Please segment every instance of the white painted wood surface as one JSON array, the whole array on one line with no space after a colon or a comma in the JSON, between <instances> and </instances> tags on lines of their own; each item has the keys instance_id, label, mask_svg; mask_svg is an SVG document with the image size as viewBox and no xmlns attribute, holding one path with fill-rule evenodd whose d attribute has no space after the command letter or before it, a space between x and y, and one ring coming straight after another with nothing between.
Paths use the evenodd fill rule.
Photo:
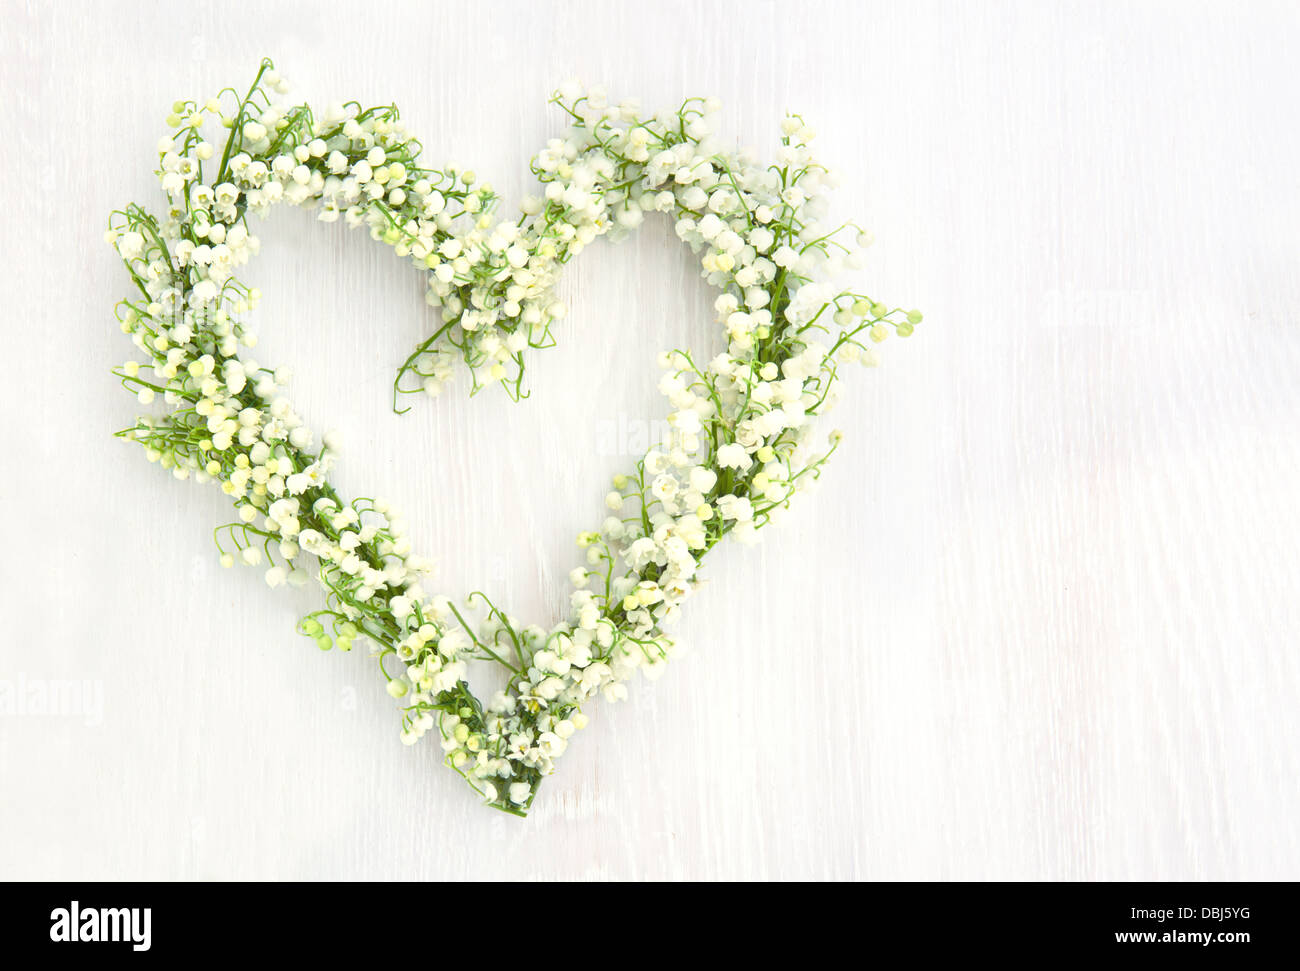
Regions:
<instances>
[{"instance_id":1,"label":"white painted wood surface","mask_svg":"<svg viewBox=\"0 0 1300 971\"><path fill-rule=\"evenodd\" d=\"M87 679L102 695L102 713L0 715L0 878L1294 878L1300 875L1300 511L1297 153L1294 4L1100 3L392 3L321 13L319 4L42 4L5 1L0 13L8 218L0 247L6 279L2 600L0 683ZM694 653L623 707L601 706L524 823L481 808L429 745L401 747L393 707L364 655L320 654L292 628L315 594L268 592L255 572L221 571L208 538L227 510L217 491L176 483L111 436L136 410L107 372L131 350L110 316L126 280L99 236L114 205L155 200L150 154L171 100L246 82L262 53L275 57L302 99L397 101L437 161L456 157L491 175L513 201L527 188L527 159L561 124L544 98L571 74L656 107L701 92L723 98L725 135L770 151L780 111L798 108L821 130L820 153L846 176L835 206L879 237L862 278L872 293L927 312L916 338L886 343L880 370L852 374L836 421L848 437L823 486L757 549L721 553L681 627ZM430 323L417 274L367 239L286 210L271 219L250 278L265 291L259 358L296 367L295 396L313 425L345 433L344 489L383 493L402 508L451 593L483 585L523 617L549 623L560 608L576 532L599 521L604 483L661 413L652 356L661 347L706 343L708 294L664 223L582 256L563 285L573 309L556 349L533 357L528 403L453 394L397 419L387 411L391 370Z\"/></svg>"}]
</instances>

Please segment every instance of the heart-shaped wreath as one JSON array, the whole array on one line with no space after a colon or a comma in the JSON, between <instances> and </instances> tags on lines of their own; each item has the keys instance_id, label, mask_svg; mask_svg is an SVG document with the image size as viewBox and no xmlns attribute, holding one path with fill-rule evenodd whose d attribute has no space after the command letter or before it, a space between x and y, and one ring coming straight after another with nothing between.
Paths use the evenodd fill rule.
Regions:
<instances>
[{"instance_id":1,"label":"heart-shaped wreath","mask_svg":"<svg viewBox=\"0 0 1300 971\"><path fill-rule=\"evenodd\" d=\"M812 419L830 407L840 363L876 364L874 345L893 331L905 337L922 318L825 283L871 239L851 225L824 227L822 190L833 180L807 149L814 132L797 115L784 118L777 161L766 166L716 147L708 132L714 101L691 98L676 111L643 118L634 104L608 105L602 91L565 86L552 98L572 124L531 162L545 192L524 202L517 221L493 219L496 194L471 171L426 169L396 107L332 106L318 119L308 106L281 107L270 95L287 87L267 59L245 95L229 89L204 104L177 101L158 147L160 179L170 205L162 219L133 204L113 214L108 234L139 292L118 304L118 319L144 357L114 371L144 405L161 395L171 413L146 416L122 433L178 478L217 482L236 505L239 520L215 531L222 562L265 566L268 586L306 583L310 556L328 603L298 625L323 650L369 641L392 696L402 701L402 740L411 744L436 726L449 764L495 807L522 816L574 733L587 724L582 705L599 692L616 701L637 669L655 677L680 644L663 630L691 591L705 555L728 534L750 542L820 470L840 439L819 450L811 442ZM552 291L561 267L600 236L627 233L650 211L673 214L678 236L701 256L704 277L722 292L714 303L728 349L706 362L681 349L660 354L660 390L670 401L669 434L626 475L615 476L603 525L578 537L586 563L572 571L571 617L549 629L522 625L481 593L460 606L423 588L428 562L413 554L401 521L383 501L342 499L328 479L338 448L330 434L319 444L281 392L287 376L239 353L256 342L244 318L260 298L233 275L260 248L247 218L282 201L317 209L320 220L362 226L428 274L428 300L441 310L441 325L402 363L394 383L394 408L406 393L438 394L463 359L475 390L497 383L519 399L527 349L552 346L551 323L565 313ZM507 672L508 684L483 704L465 682L467 660L495 661ZM221 153L203 134L218 123L228 131Z\"/></svg>"}]
</instances>

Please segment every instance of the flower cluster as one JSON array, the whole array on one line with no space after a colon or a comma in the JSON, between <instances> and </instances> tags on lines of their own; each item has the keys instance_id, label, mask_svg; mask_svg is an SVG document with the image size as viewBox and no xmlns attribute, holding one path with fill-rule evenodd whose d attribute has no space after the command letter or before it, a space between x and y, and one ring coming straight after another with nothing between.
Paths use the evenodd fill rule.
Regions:
<instances>
[{"instance_id":1,"label":"flower cluster","mask_svg":"<svg viewBox=\"0 0 1300 971\"><path fill-rule=\"evenodd\" d=\"M158 174L169 204L161 219L134 204L115 214L106 238L117 248L138 293L119 303L118 320L143 356L115 372L144 405L161 395L170 412L145 416L123 433L179 478L217 481L237 506L238 520L215 531L222 561L262 567L269 586L303 583L312 569L327 592L327 606L301 620L300 629L323 649L368 641L392 696L401 702L405 743L436 730L450 764L496 807L522 815L575 732L585 726L584 704L598 694L618 701L638 670L654 678L682 646L665 631L697 582L704 556L728 534L748 543L817 477L839 438L818 449L813 420L833 406L839 366L876 363L875 346L890 334L909 335L921 317L828 284L843 269L853 269L870 236L853 226L827 227L824 194L834 176L810 154L813 131L798 115L785 118L777 161L768 165L719 149L710 134L716 102L692 98L675 111L645 117L633 103L610 104L600 89L562 88L553 99L572 124L531 162L542 189L513 221L493 218L498 197L471 170L422 168L419 147L393 107L332 106L318 117L306 106L283 108L271 96L285 85L267 60L247 93L175 104L158 151ZM381 500L342 500L328 480L339 446L331 434L318 442L284 396L288 372L264 367L247 355L257 342L246 320L260 297L234 274L260 247L248 221L281 201L317 210L320 220L362 227L423 270L442 323L399 367L393 393L439 393L463 363L474 391L494 383L519 397L527 349L551 346L551 324L566 312L553 290L562 266L602 235L625 235L655 211L675 219L676 233L698 255L703 277L720 291L714 305L727 349L707 361L681 349L662 353L659 389L669 403L669 433L628 472L614 477L601 526L577 537L585 561L571 572L570 616L548 629L521 624L480 593L464 606L425 590L429 564L412 552L403 521ZM506 671L507 685L483 704L465 682L466 662L492 660ZM205 130L225 130L220 156Z\"/></svg>"}]
</instances>

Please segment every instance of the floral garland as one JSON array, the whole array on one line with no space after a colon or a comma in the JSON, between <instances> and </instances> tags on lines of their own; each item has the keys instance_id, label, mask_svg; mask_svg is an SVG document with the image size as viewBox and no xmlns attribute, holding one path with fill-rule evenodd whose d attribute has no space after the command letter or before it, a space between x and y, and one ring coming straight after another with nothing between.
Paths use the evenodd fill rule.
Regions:
<instances>
[{"instance_id":1,"label":"floral garland","mask_svg":"<svg viewBox=\"0 0 1300 971\"><path fill-rule=\"evenodd\" d=\"M750 543L817 476L840 436L818 451L812 441L812 419L831 407L840 364L876 364L875 346L892 331L907 337L922 317L822 283L856 259L871 238L851 224L827 231L822 192L835 180L808 150L814 131L796 114L784 118L778 160L769 166L718 149L709 134L715 101L691 98L676 111L643 118L634 103L608 104L602 90L565 86L552 98L572 123L565 137L551 139L530 165L545 191L525 201L516 221L494 219L497 195L470 170L422 168L419 145L392 106L334 105L317 117L309 107L274 103L286 84L267 59L246 94L229 89L205 103L176 102L158 146L160 180L169 204L162 219L134 204L114 213L106 237L122 258L136 291L116 308L121 327L143 355L114 371L144 406L161 396L171 412L146 416L119 433L180 479L217 482L236 505L238 520L215 530L222 563L264 567L267 585L304 584L313 570L326 592L326 606L302 619L298 628L324 651L366 640L402 713L402 740L409 745L436 728L448 763L494 807L522 816L574 733L588 724L583 705L598 693L617 701L638 669L653 679L682 646L664 630L693 588L705 555L728 534ZM316 210L321 221L361 226L428 274L428 301L441 310L441 324L400 366L394 384L394 408L406 393L439 394L463 361L475 392L494 383L521 398L526 351L553 345L551 324L566 312L553 291L561 267L599 237L625 235L651 211L673 215L677 233L700 257L704 277L721 291L714 305L729 347L706 362L681 349L660 354L660 390L670 401L669 435L612 485L603 524L577 537L586 562L572 571L571 616L550 629L522 625L478 592L467 607L424 590L429 563L413 553L401 519L382 500L344 500L328 481L339 447L329 433L319 442L282 394L288 374L261 365L246 354L257 342L245 318L260 298L234 275L260 248L247 218L282 201ZM465 682L467 660L491 660L506 670L507 685L483 704ZM218 124L226 130L223 149L204 137Z\"/></svg>"}]
</instances>

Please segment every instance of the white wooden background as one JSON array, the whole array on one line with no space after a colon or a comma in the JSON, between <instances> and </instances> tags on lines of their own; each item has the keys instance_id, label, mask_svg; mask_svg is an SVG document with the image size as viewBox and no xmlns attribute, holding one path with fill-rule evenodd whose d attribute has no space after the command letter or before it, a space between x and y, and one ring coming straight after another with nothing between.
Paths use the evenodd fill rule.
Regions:
<instances>
[{"instance_id":1,"label":"white wooden background","mask_svg":"<svg viewBox=\"0 0 1300 971\"><path fill-rule=\"evenodd\" d=\"M1300 491L1296 7L1288 3L542 3L234 4L4 3L0 16L5 227L0 255L5 274L0 683L90 682L86 711L0 714L0 878L1295 878L1300 875ZM364 655L322 654L292 629L314 592L268 592L256 571L222 571L208 539L228 508L217 491L175 482L110 435L136 412L107 372L131 350L110 315L127 282L100 235L111 207L156 199L151 155L170 101L247 83L261 54L274 56L303 99L397 101L436 159L467 161L517 199L527 187L527 159L562 124L544 99L568 75L657 107L700 92L723 98L725 135L770 152L780 111L798 108L821 130L820 153L846 175L835 205L878 235L862 280L874 295L927 312L913 340L887 342L879 371L854 373L836 420L848 437L823 486L757 549L723 552L681 626L693 654L622 707L601 706L523 823L481 808L430 746L400 746L394 708ZM450 592L486 586L519 615L549 624L561 607L576 532L599 521L604 485L662 413L652 356L659 348L707 342L707 292L663 222L582 256L563 283L572 308L556 349L534 357L529 402L455 394L394 418L386 395L393 367L431 323L416 273L366 238L285 210L268 222L251 279L265 290L259 359L296 366L295 396L313 425L345 434L344 489L382 493L403 508Z\"/></svg>"}]
</instances>

